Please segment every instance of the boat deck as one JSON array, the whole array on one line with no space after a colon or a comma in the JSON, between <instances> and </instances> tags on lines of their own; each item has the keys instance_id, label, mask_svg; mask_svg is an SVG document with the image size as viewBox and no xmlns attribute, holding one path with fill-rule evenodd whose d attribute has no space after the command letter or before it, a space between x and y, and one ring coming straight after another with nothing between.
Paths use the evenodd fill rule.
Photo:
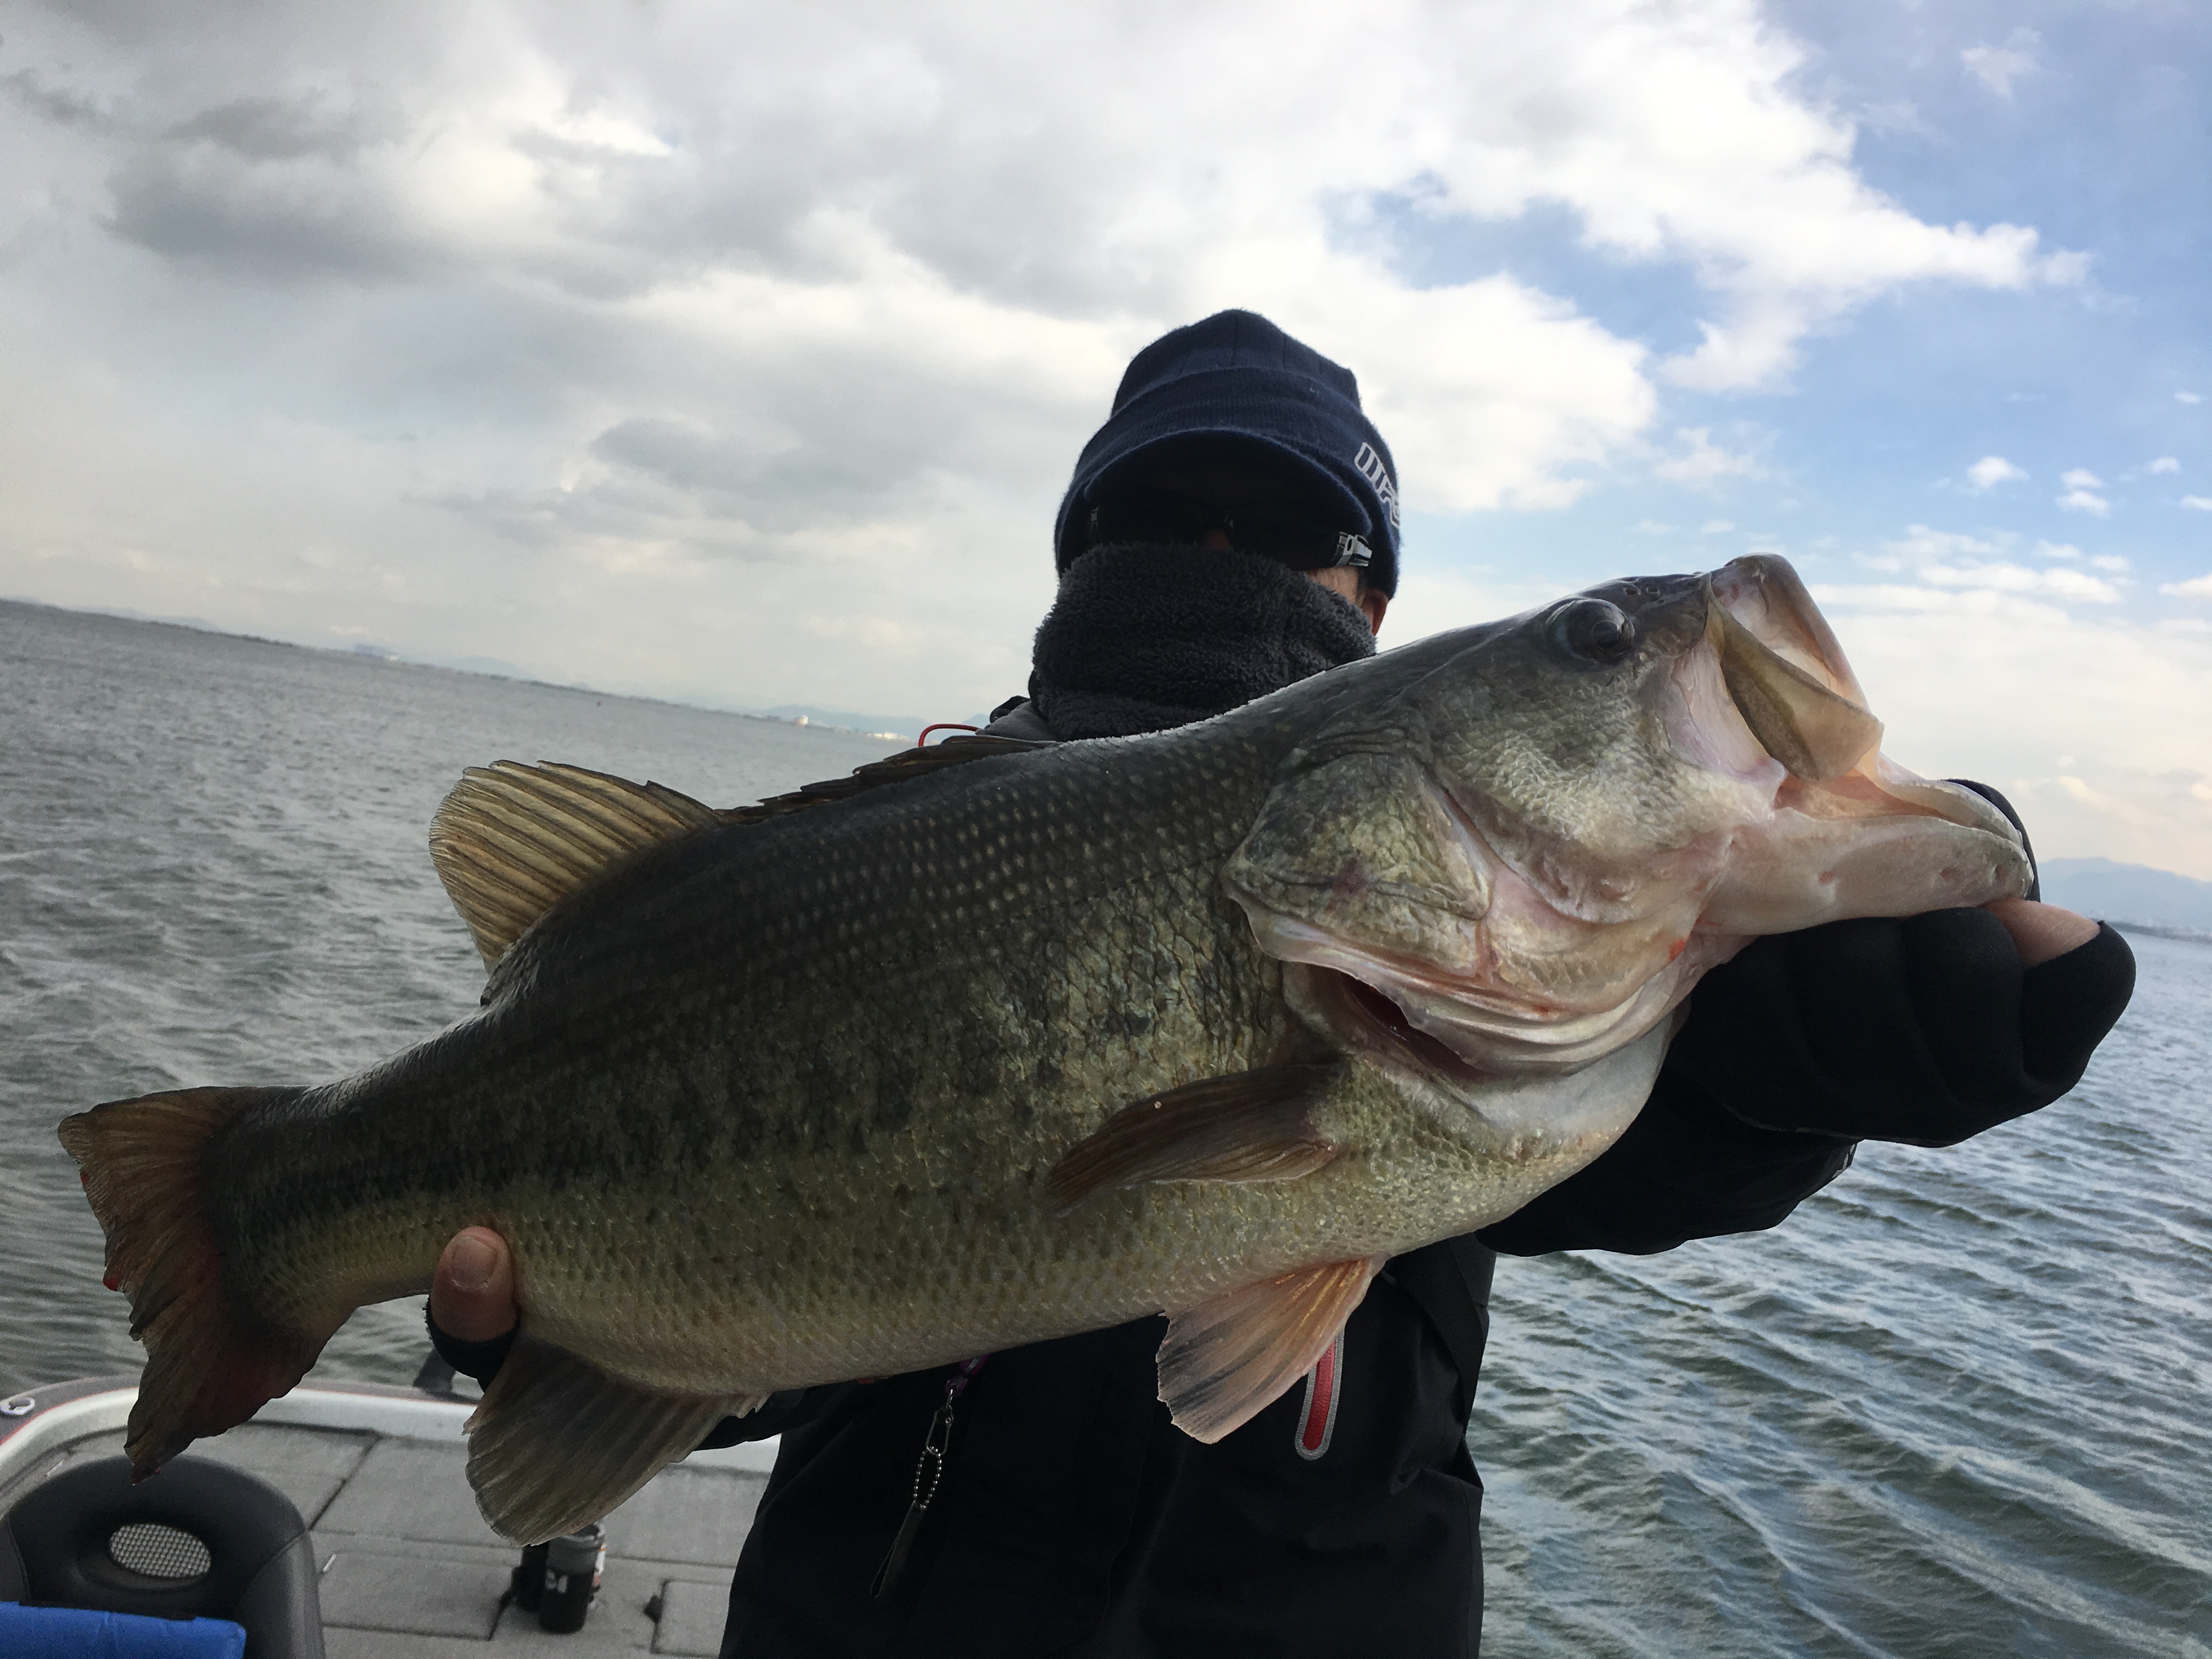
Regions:
<instances>
[{"instance_id":1,"label":"boat deck","mask_svg":"<svg viewBox=\"0 0 2212 1659\"><path fill-rule=\"evenodd\" d=\"M731 1572L773 1462L774 1443L693 1454L604 1520L608 1551L602 1589L581 1632L554 1635L504 1599L519 1553L483 1522L465 1478L465 1446L460 1431L471 1403L416 1390L356 1383L301 1389L264 1407L256 1419L185 1454L219 1461L257 1475L286 1494L309 1525L320 1571L320 1597L328 1659L459 1659L460 1656L540 1654L581 1659L618 1654L714 1656L719 1648ZM80 1459L119 1454L135 1385L119 1379L33 1391L32 1408L14 1422L0 1419L0 1513L30 1487Z\"/></svg>"}]
</instances>

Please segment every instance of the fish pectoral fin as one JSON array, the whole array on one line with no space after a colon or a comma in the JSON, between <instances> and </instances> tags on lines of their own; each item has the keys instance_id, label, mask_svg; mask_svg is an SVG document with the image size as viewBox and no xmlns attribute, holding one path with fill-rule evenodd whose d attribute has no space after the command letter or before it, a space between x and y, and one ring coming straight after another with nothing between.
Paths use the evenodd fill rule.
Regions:
<instances>
[{"instance_id":1,"label":"fish pectoral fin","mask_svg":"<svg viewBox=\"0 0 2212 1659\"><path fill-rule=\"evenodd\" d=\"M489 969L552 904L648 848L719 822L714 809L655 783L638 784L578 767L501 761L488 768L469 768L434 814L429 836L433 864Z\"/></svg>"},{"instance_id":2,"label":"fish pectoral fin","mask_svg":"<svg viewBox=\"0 0 2212 1659\"><path fill-rule=\"evenodd\" d=\"M485 1519L497 1531L519 1543L536 1543L575 1531L615 1510L666 1465L690 1453L723 1416L746 1414L768 1396L681 1395L651 1390L612 1376L586 1358L524 1332L465 1425L469 1439L468 1477Z\"/></svg>"},{"instance_id":3,"label":"fish pectoral fin","mask_svg":"<svg viewBox=\"0 0 2212 1659\"><path fill-rule=\"evenodd\" d=\"M1309 1371L1339 1334L1385 1259L1378 1256L1321 1264L1243 1287L1172 1316L1158 1356L1158 1397L1169 1406L1174 1425L1203 1443L1216 1443L1257 1414Z\"/></svg>"},{"instance_id":4,"label":"fish pectoral fin","mask_svg":"<svg viewBox=\"0 0 2212 1659\"><path fill-rule=\"evenodd\" d=\"M1193 1083L1125 1106L1060 1159L1047 1175L1047 1194L1056 1209L1064 1212L1102 1192L1152 1182L1183 1180L1246 1182L1294 1179L1314 1172L1339 1155L1340 1144L1316 1125L1313 1113L1341 1070L1336 1064L1286 1064Z\"/></svg>"}]
</instances>

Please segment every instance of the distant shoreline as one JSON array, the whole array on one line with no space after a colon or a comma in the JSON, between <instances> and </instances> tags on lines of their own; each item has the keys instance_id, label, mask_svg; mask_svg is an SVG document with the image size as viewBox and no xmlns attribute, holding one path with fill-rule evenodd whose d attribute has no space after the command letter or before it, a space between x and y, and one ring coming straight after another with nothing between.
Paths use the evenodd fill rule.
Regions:
<instances>
[{"instance_id":1,"label":"distant shoreline","mask_svg":"<svg viewBox=\"0 0 2212 1659\"><path fill-rule=\"evenodd\" d=\"M872 718L846 711L787 705L791 713L692 700L635 690L619 690L580 683L547 680L513 664L442 659L368 642L338 645L290 640L238 631L195 617L158 616L120 608L64 605L19 595L0 594L0 604L117 620L149 627L173 629L255 644L495 680L566 692L685 708L769 723L807 726L902 744L914 738L924 722L905 715L889 718L914 730L872 729L842 721Z\"/></svg>"},{"instance_id":2,"label":"distant shoreline","mask_svg":"<svg viewBox=\"0 0 2212 1659\"><path fill-rule=\"evenodd\" d=\"M2140 934L2212 945L2212 932L2180 927L2107 917L2110 926L2124 933Z\"/></svg>"}]
</instances>

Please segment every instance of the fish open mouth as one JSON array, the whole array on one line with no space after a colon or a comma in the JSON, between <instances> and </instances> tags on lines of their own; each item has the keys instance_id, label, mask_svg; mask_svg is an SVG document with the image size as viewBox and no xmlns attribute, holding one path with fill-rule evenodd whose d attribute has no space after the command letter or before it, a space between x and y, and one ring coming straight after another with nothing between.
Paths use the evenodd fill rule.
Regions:
<instances>
[{"instance_id":1,"label":"fish open mouth","mask_svg":"<svg viewBox=\"0 0 2212 1659\"><path fill-rule=\"evenodd\" d=\"M1424 983L1420 975L1394 972L1379 956L1340 948L1328 951L1334 962L1300 954L1282 957L1286 995L1302 1017L1390 1064L1422 1073L1449 1088L1466 1089L1577 1069L1648 1030L1673 1004L1668 983L1645 986L1620 1006L1595 1012L1568 1012L1492 988Z\"/></svg>"},{"instance_id":2,"label":"fish open mouth","mask_svg":"<svg viewBox=\"0 0 2212 1659\"><path fill-rule=\"evenodd\" d=\"M1882 724L1872 715L1838 642L1791 566L1778 558L1756 555L1734 561L1707 578L1707 642L1713 647L1729 697L1761 748L1799 781L1822 784L1851 771L1879 750Z\"/></svg>"},{"instance_id":3,"label":"fish open mouth","mask_svg":"<svg viewBox=\"0 0 2212 1659\"><path fill-rule=\"evenodd\" d=\"M1701 975L1753 938L1856 915L1905 914L2018 891L2019 839L1996 807L1965 787L1920 779L1881 753L1881 732L1834 634L1787 562L1754 555L1708 574L1626 580L1532 613L1518 632L1475 640L1462 671L1474 675L1495 640L1518 641L1499 674L1518 700L1549 671L1582 698L1518 720L1522 703L1496 696L1455 702L1445 681L1434 702L1368 724L1347 720L1337 749L1303 750L1222 875L1265 954L1283 964L1286 997L1300 1018L1392 1067L1459 1091L1572 1073L1636 1042L1666 1020ZM1415 756L1387 749L1410 730L1430 744ZM1593 775L1566 776L1562 753Z\"/></svg>"},{"instance_id":4,"label":"fish open mouth","mask_svg":"<svg viewBox=\"0 0 2212 1659\"><path fill-rule=\"evenodd\" d=\"M1733 561L1705 579L1708 599L1705 640L1735 713L1762 751L1784 769L1772 805L1815 818L1929 816L2010 837L2009 825L1981 797L1955 786L1931 782L1894 763L1880 751L1884 726L1865 707L1865 696L1835 635L1792 566L1777 556L1754 555ZM1693 714L1706 729L1695 742L1709 755L1727 744Z\"/></svg>"},{"instance_id":5,"label":"fish open mouth","mask_svg":"<svg viewBox=\"0 0 2212 1659\"><path fill-rule=\"evenodd\" d=\"M1441 1039L1417 1027L1405 1009L1379 988L1339 969L1305 963L1304 971L1311 976L1310 988L1333 1005L1333 1010L1376 1041L1395 1049L1418 1066L1455 1084L1472 1086L1492 1080L1495 1074L1475 1067Z\"/></svg>"}]
</instances>

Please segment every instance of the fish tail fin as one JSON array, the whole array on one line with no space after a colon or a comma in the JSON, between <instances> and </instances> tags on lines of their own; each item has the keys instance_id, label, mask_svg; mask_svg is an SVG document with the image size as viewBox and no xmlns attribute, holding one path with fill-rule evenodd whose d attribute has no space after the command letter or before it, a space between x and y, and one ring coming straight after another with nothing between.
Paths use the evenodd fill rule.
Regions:
<instances>
[{"instance_id":1,"label":"fish tail fin","mask_svg":"<svg viewBox=\"0 0 2212 1659\"><path fill-rule=\"evenodd\" d=\"M222 1433L297 1382L335 1328L316 1332L287 1328L241 1306L225 1283L224 1256L204 1203L204 1176L210 1139L247 1107L297 1097L299 1090L203 1088L161 1093L101 1105L64 1120L58 1130L63 1146L78 1163L88 1200L106 1237L106 1285L130 1296L133 1335L146 1344L148 1357L125 1441L135 1480L145 1479L196 1438Z\"/></svg>"}]
</instances>

